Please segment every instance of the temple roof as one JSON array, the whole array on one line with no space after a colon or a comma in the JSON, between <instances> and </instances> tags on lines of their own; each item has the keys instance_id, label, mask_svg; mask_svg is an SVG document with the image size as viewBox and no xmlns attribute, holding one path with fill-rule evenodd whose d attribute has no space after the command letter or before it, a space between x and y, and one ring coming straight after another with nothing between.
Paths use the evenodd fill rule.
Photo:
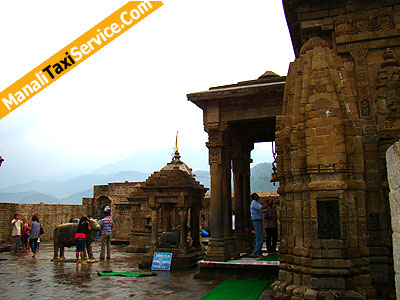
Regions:
<instances>
[{"instance_id":1,"label":"temple roof","mask_svg":"<svg viewBox=\"0 0 400 300\"><path fill-rule=\"evenodd\" d=\"M178 151L179 150L176 150L174 156L169 164L168 162L167 165L162 168L161 171L176 170L180 170L185 172L192 176L193 176L192 169L188 167L185 163L180 160L180 156L181 157Z\"/></svg>"},{"instance_id":2,"label":"temple roof","mask_svg":"<svg viewBox=\"0 0 400 300\"><path fill-rule=\"evenodd\" d=\"M208 190L195 179L192 169L188 167L185 163L180 160L180 156L178 151L176 151L175 154L170 163L169 163L159 171L152 174L140 187L144 189L149 188L185 188L201 190Z\"/></svg>"},{"instance_id":3,"label":"temple roof","mask_svg":"<svg viewBox=\"0 0 400 300\"><path fill-rule=\"evenodd\" d=\"M240 97L258 94L270 95L271 97L275 96L282 97L286 78L286 76L280 76L271 71L267 71L258 78L259 79L238 82L238 83L214 87L212 87L208 90L187 94L188 100L194 103L202 109L203 109L206 101L216 99Z\"/></svg>"}]
</instances>

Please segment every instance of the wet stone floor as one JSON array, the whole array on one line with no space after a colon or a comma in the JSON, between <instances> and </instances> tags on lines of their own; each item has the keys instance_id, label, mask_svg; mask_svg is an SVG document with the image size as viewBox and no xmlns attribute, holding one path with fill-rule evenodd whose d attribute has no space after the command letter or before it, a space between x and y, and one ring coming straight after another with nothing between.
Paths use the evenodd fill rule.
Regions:
<instances>
[{"instance_id":1,"label":"wet stone floor","mask_svg":"<svg viewBox=\"0 0 400 300\"><path fill-rule=\"evenodd\" d=\"M137 300L152 299L172 299L176 300L185 299L199 299L210 291L222 281L215 280L204 280L192 279L197 270L185 271L157 271L157 276L136 278L109 276L98 276L96 273L106 271L123 272L128 271L132 272L139 271L138 266L140 254L125 253L125 246L112 245L111 252L111 261L101 261L83 266L74 262L53 262L49 260L53 257L53 248L52 244L41 243L39 253L33 259L30 252L26 253L11 254L7 252L0 253L0 299L97 299L133 299ZM65 248L65 255L67 259L75 259L75 248ZM93 243L94 257L99 258L99 243Z\"/></svg>"}]
</instances>

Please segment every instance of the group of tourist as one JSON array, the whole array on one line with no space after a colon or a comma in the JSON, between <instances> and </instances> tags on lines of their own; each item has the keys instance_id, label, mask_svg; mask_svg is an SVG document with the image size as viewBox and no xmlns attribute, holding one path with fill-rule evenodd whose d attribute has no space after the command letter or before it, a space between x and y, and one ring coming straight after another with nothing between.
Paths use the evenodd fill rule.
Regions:
<instances>
[{"instance_id":1,"label":"group of tourist","mask_svg":"<svg viewBox=\"0 0 400 300\"><path fill-rule=\"evenodd\" d=\"M101 249L100 254L100 260L104 260L106 257L108 261L111 257L111 249L110 251L111 243L111 234L113 226L113 221L111 217L111 209L109 206L105 206L104 211L104 218L99 220L100 230L99 232L100 234ZM77 232L75 233L76 253L76 263L87 264L84 260L85 255L85 251L86 241L87 237L91 231L90 223L88 217L82 217L79 222ZM105 255L107 249L107 256ZM97 235L96 238L97 241Z\"/></svg>"},{"instance_id":2,"label":"group of tourist","mask_svg":"<svg viewBox=\"0 0 400 300\"><path fill-rule=\"evenodd\" d=\"M266 234L266 242L268 255L276 252L278 232L277 227L277 213L272 199L269 199L264 206L259 202L260 196L254 192L251 196L252 201L250 206L251 218L256 235L256 244L253 252L250 257L262 257L262 247L264 240L264 229ZM38 239L43 232L39 219L37 215L33 215L31 224L28 222L26 217L21 219L20 214L15 214L14 218L11 222L12 228L11 253L17 253L19 249L20 243L22 243L22 252L29 252L28 243L32 252L32 257L35 257L39 247ZM111 217L111 210L109 206L104 207L104 217L99 220L100 230L100 239L101 245L100 260L111 259L111 233L113 226L113 221ZM89 219L83 216L79 221L77 230L74 237L76 245L76 259L77 263L86 264L84 260L86 240L91 230Z\"/></svg>"},{"instance_id":3,"label":"group of tourist","mask_svg":"<svg viewBox=\"0 0 400 300\"><path fill-rule=\"evenodd\" d=\"M13 220L11 221L12 229L11 248L9 253L14 254L18 252L20 247L20 242L22 245L22 252L29 252L28 243L32 253L32 257L35 257L39 248L40 235L44 233L37 215L33 215L31 223L30 221L29 223L26 217L21 218L20 214L15 214ZM105 206L104 211L104 217L99 220L100 230L100 239L101 245L100 260L109 259L111 258L111 253L110 249L111 245L111 234L113 226L113 221L111 217L111 210L109 206ZM86 264L84 260L85 254L86 240L92 229L88 218L84 216L79 221L77 230L74 236L76 247L76 259L77 263Z\"/></svg>"},{"instance_id":4,"label":"group of tourist","mask_svg":"<svg viewBox=\"0 0 400 300\"><path fill-rule=\"evenodd\" d=\"M272 199L269 199L265 205L262 205L259 201L260 197L256 192L250 195L252 200L250 207L251 218L252 222L256 235L256 244L253 252L249 257L262 257L262 246L264 241L264 237L263 228L264 228L266 235L267 254L274 254L276 250L278 234L277 223L277 212Z\"/></svg>"},{"instance_id":5,"label":"group of tourist","mask_svg":"<svg viewBox=\"0 0 400 300\"><path fill-rule=\"evenodd\" d=\"M27 217L23 217L22 220L19 214L15 214L13 220L11 221L12 229L12 234L10 254L11 253L13 254L19 252L20 243L22 243L22 252L29 252L28 244L31 249L32 253L32 257L35 257L37 252L39 248L39 242L40 236L43 232L39 219L37 215L33 215L32 220L29 224Z\"/></svg>"}]
</instances>

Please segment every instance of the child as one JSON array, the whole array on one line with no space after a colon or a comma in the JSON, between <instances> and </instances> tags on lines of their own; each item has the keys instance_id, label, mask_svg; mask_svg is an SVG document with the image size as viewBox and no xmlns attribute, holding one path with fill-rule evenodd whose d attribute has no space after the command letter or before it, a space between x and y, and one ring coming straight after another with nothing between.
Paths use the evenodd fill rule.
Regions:
<instances>
[{"instance_id":1,"label":"child","mask_svg":"<svg viewBox=\"0 0 400 300\"><path fill-rule=\"evenodd\" d=\"M30 225L25 216L23 219L23 221L21 235L21 239L23 252L28 252L29 250L28 242L29 240Z\"/></svg>"},{"instance_id":2,"label":"child","mask_svg":"<svg viewBox=\"0 0 400 300\"><path fill-rule=\"evenodd\" d=\"M27 228L24 233L22 237L22 247L24 252L29 252L30 250L29 251L29 246L28 241L29 243L30 230L31 229Z\"/></svg>"},{"instance_id":3,"label":"child","mask_svg":"<svg viewBox=\"0 0 400 300\"><path fill-rule=\"evenodd\" d=\"M77 232L75 233L76 251L76 263L79 264L79 262L83 265L87 263L84 260L84 254L85 250L86 238L89 233L91 230L89 223L89 221L86 217L82 217L79 222ZM79 254L81 258L81 261L79 261Z\"/></svg>"}]
</instances>

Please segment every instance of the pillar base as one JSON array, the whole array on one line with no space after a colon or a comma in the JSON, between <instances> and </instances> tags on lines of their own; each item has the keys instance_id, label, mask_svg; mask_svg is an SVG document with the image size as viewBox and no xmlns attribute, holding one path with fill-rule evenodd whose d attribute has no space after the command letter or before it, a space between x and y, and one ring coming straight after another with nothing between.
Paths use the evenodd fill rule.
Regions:
<instances>
[{"instance_id":1,"label":"pillar base","mask_svg":"<svg viewBox=\"0 0 400 300\"><path fill-rule=\"evenodd\" d=\"M206 261L227 261L231 259L232 255L232 254L225 239L226 238L210 238L206 255L204 259Z\"/></svg>"},{"instance_id":2,"label":"pillar base","mask_svg":"<svg viewBox=\"0 0 400 300\"><path fill-rule=\"evenodd\" d=\"M235 235L236 241L236 245L238 252L243 253L249 253L251 252L251 248L249 244L249 240L247 235L245 234L237 234L239 235Z\"/></svg>"},{"instance_id":3,"label":"pillar base","mask_svg":"<svg viewBox=\"0 0 400 300\"><path fill-rule=\"evenodd\" d=\"M235 237L231 236L233 237L226 237L225 240L226 247L228 248L230 255L232 259L236 259L240 258L240 253L237 248L236 241Z\"/></svg>"}]
</instances>

